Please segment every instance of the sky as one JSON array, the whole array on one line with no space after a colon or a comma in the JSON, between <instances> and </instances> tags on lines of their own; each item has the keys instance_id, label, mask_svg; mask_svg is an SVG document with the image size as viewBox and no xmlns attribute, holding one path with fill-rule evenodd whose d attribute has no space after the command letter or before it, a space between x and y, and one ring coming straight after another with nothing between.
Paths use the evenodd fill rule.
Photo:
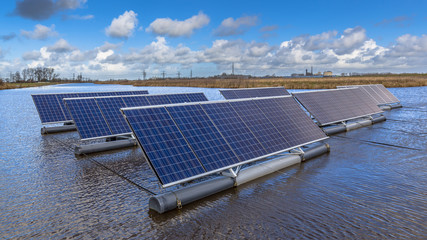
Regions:
<instances>
[{"instance_id":1,"label":"sky","mask_svg":"<svg viewBox=\"0 0 427 240\"><path fill-rule=\"evenodd\" d=\"M145 70L147 78L161 76L164 70L166 77L190 77L204 77L225 73L230 74L234 62L235 74L250 74L255 76L274 75L279 76L301 73L313 66L314 72L331 71L335 74L354 72L362 73L381 72L404 73L427 73L427 1L398 0L380 1L373 0L273 1L268 0L258 1L219 0L213 1L136 1L122 0L118 1L70 0L5 0L0 10L0 77L8 77L10 73L31 67L51 67L63 78L72 78L73 74L81 74L92 79L141 79Z\"/></svg>"}]
</instances>

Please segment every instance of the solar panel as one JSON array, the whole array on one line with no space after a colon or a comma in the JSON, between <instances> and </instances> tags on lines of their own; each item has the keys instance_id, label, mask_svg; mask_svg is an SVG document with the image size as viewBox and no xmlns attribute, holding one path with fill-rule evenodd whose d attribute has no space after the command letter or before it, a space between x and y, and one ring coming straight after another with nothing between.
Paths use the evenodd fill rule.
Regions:
<instances>
[{"instance_id":1,"label":"solar panel","mask_svg":"<svg viewBox=\"0 0 427 240\"><path fill-rule=\"evenodd\" d=\"M163 185L174 182L201 174L205 172L205 170L179 130L171 117L164 107L156 107L158 108L141 109L137 109L126 111L126 117L141 147L146 155L150 159L149 163Z\"/></svg>"},{"instance_id":2,"label":"solar panel","mask_svg":"<svg viewBox=\"0 0 427 240\"><path fill-rule=\"evenodd\" d=\"M249 129L245 124L242 119L238 116L234 110L228 102L219 103L205 104L201 105L212 121L219 130L241 161L245 161L262 156L267 154L267 152L258 140Z\"/></svg>"},{"instance_id":3,"label":"solar panel","mask_svg":"<svg viewBox=\"0 0 427 240\"><path fill-rule=\"evenodd\" d=\"M150 105L150 104L146 98L145 97L135 96L126 96L122 98L125 103L127 107L147 106Z\"/></svg>"},{"instance_id":4,"label":"solar panel","mask_svg":"<svg viewBox=\"0 0 427 240\"><path fill-rule=\"evenodd\" d=\"M187 94L169 94L171 95L167 95L167 97L170 103L181 103L190 102L190 101L187 96Z\"/></svg>"},{"instance_id":5,"label":"solar panel","mask_svg":"<svg viewBox=\"0 0 427 240\"><path fill-rule=\"evenodd\" d=\"M347 88L352 88L356 87L359 88L372 98L373 98L377 105L389 104L401 102L396 97L381 84L374 84L372 85L355 85L341 86L337 86L338 89Z\"/></svg>"},{"instance_id":6,"label":"solar panel","mask_svg":"<svg viewBox=\"0 0 427 240\"><path fill-rule=\"evenodd\" d=\"M32 95L35 104L41 120L42 124L58 123L63 122L68 122L72 121L71 115L70 115L66 106L64 105L63 100L65 98L88 97L100 96L102 95L109 96L113 96L119 93L122 95L130 95L135 93L144 94L148 94L148 91L144 90L139 91L132 91L110 92L99 92L77 93L66 93L44 94L36 94Z\"/></svg>"},{"instance_id":7,"label":"solar panel","mask_svg":"<svg viewBox=\"0 0 427 240\"><path fill-rule=\"evenodd\" d=\"M97 101L98 106L107 122L113 134L118 134L129 133L132 131L127 124L120 111L120 108L127 107L121 97L101 97L96 99L96 103Z\"/></svg>"},{"instance_id":8,"label":"solar panel","mask_svg":"<svg viewBox=\"0 0 427 240\"><path fill-rule=\"evenodd\" d=\"M82 139L94 138L100 135L106 136L113 135L105 119L94 98L75 98L73 99L66 99L65 102L69 110L76 125L78 131Z\"/></svg>"},{"instance_id":9,"label":"solar panel","mask_svg":"<svg viewBox=\"0 0 427 240\"><path fill-rule=\"evenodd\" d=\"M255 136L261 143L266 150L270 153L277 152L287 148L290 146L274 126L259 108L254 101L238 101L234 102L229 102L238 115Z\"/></svg>"},{"instance_id":10,"label":"solar panel","mask_svg":"<svg viewBox=\"0 0 427 240\"><path fill-rule=\"evenodd\" d=\"M150 104L151 105L158 105L171 104L170 100L169 100L168 96L164 95L149 95L151 96L146 96L146 98Z\"/></svg>"},{"instance_id":11,"label":"solar panel","mask_svg":"<svg viewBox=\"0 0 427 240\"><path fill-rule=\"evenodd\" d=\"M292 98L272 98L268 99L255 99L254 101L264 114L276 128L289 145L288 147L301 145L316 139L325 138L326 136L324 132L319 127L312 123L312 121L301 109L297 102Z\"/></svg>"},{"instance_id":12,"label":"solar panel","mask_svg":"<svg viewBox=\"0 0 427 240\"><path fill-rule=\"evenodd\" d=\"M225 99L230 99L251 98L261 97L278 96L283 96L290 95L288 91L283 87L269 87L265 88L252 88L240 89L224 90L220 90L221 94L223 95Z\"/></svg>"},{"instance_id":13,"label":"solar panel","mask_svg":"<svg viewBox=\"0 0 427 240\"><path fill-rule=\"evenodd\" d=\"M82 139L86 140L94 138L99 138L122 135L127 135L131 133L131 130L120 112L120 108L139 106L144 106L164 104L165 103L170 104L169 97L173 96L174 101L178 102L179 100L183 101L181 103L189 101L186 93L182 94L153 95L141 95L119 96L91 97L88 99L94 99L99 109L93 109L92 105L83 106L79 109L75 109L76 113L82 115L92 111L100 111L111 131L107 136L104 131L97 132L94 128L89 138L82 137ZM83 120L90 121L97 121L92 116L88 116ZM84 126L78 127L83 123L81 121L76 123L78 132L80 128L89 128ZM65 103L71 99L64 99ZM80 99L87 99L85 98L77 98Z\"/></svg>"},{"instance_id":14,"label":"solar panel","mask_svg":"<svg viewBox=\"0 0 427 240\"><path fill-rule=\"evenodd\" d=\"M207 171L211 171L240 162L238 158L233 152L228 144L203 110L201 106L197 105L192 105L188 106L182 106L166 107L169 113L184 136L185 137Z\"/></svg>"},{"instance_id":15,"label":"solar panel","mask_svg":"<svg viewBox=\"0 0 427 240\"><path fill-rule=\"evenodd\" d=\"M37 110L42 123L49 123L60 122L65 120L63 112L58 102L58 100L55 95L32 95L33 100L35 104Z\"/></svg>"},{"instance_id":16,"label":"solar panel","mask_svg":"<svg viewBox=\"0 0 427 240\"><path fill-rule=\"evenodd\" d=\"M367 99L365 94L359 88L348 88L346 89L325 90L317 91L304 92L292 93L295 97L320 124L322 126L334 123L371 115L382 112L374 102Z\"/></svg>"},{"instance_id":17,"label":"solar panel","mask_svg":"<svg viewBox=\"0 0 427 240\"><path fill-rule=\"evenodd\" d=\"M264 98L208 103L190 103L177 105L133 108L121 108L122 112L135 135L149 162L164 187L170 186L221 171L277 153L310 143L328 138L303 111L291 96L282 97ZM188 160L192 164L187 164L187 170L172 166L186 164ZM182 152L186 155L184 159L178 154ZM194 171L201 167L204 171Z\"/></svg>"},{"instance_id":18,"label":"solar panel","mask_svg":"<svg viewBox=\"0 0 427 240\"><path fill-rule=\"evenodd\" d=\"M62 100L64 98L71 98L78 97L78 94L68 93L66 94L56 94L57 99L60 106L63 112L64 117L64 121L69 120L73 119L72 118L67 108Z\"/></svg>"},{"instance_id":19,"label":"solar panel","mask_svg":"<svg viewBox=\"0 0 427 240\"><path fill-rule=\"evenodd\" d=\"M202 93L188 93L186 94L190 101L191 102L199 102L208 101L208 100L204 94Z\"/></svg>"}]
</instances>

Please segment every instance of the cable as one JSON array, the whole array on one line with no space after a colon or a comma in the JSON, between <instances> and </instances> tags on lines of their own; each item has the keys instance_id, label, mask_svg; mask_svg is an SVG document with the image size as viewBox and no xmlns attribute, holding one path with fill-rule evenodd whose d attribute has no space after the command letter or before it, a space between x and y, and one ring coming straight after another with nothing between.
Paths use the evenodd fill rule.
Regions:
<instances>
[{"instance_id":1,"label":"cable","mask_svg":"<svg viewBox=\"0 0 427 240\"><path fill-rule=\"evenodd\" d=\"M157 194L150 190L140 185L126 177L120 174L116 171L110 168L96 160L84 153L83 154L86 158L87 156L87 159L104 168L110 171L124 180L142 190L152 195L157 195ZM54 140L58 142L66 148L68 148L71 150L69 146L67 144L60 140L54 137L54 135L50 135ZM47 130L47 135L49 134Z\"/></svg>"},{"instance_id":2,"label":"cable","mask_svg":"<svg viewBox=\"0 0 427 240\"><path fill-rule=\"evenodd\" d=\"M332 136L330 137L338 138L342 138L351 140L355 140L360 142L369 143L373 144L386 146L391 147L406 149L420 151L424 151L421 149L413 148L402 146L390 144L378 142L366 140L356 139L348 137L342 136Z\"/></svg>"}]
</instances>

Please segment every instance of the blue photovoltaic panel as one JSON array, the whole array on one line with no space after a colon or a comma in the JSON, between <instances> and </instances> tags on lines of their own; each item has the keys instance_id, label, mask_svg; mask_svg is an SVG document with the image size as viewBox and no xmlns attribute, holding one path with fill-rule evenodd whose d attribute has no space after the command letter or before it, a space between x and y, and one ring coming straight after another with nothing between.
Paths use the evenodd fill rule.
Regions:
<instances>
[{"instance_id":1,"label":"blue photovoltaic panel","mask_svg":"<svg viewBox=\"0 0 427 240\"><path fill-rule=\"evenodd\" d=\"M278 96L285 96L290 95L288 91L283 87L267 87L265 88L254 88L240 89L224 90L220 90L221 94L227 99L232 99L251 98L261 97Z\"/></svg>"},{"instance_id":2,"label":"blue photovoltaic panel","mask_svg":"<svg viewBox=\"0 0 427 240\"><path fill-rule=\"evenodd\" d=\"M160 107L127 108L121 109L146 155L147 158L162 184L166 187L200 177L267 156L271 154L283 151L327 138L326 136L303 111L292 97L267 98L251 100L177 105ZM177 164L187 164L186 159L190 162L189 166L183 168L171 167ZM175 156L181 152L189 155L182 158ZM194 172L184 175L185 170ZM199 171L193 171L198 168L204 169ZM166 176L174 175L166 179Z\"/></svg>"},{"instance_id":3,"label":"blue photovoltaic panel","mask_svg":"<svg viewBox=\"0 0 427 240\"><path fill-rule=\"evenodd\" d=\"M66 120L71 120L72 118L68 110L63 101L64 98L71 98L78 97L78 94L74 93L68 93L64 94L56 94L57 99L60 106L63 111L65 119Z\"/></svg>"},{"instance_id":4,"label":"blue photovoltaic panel","mask_svg":"<svg viewBox=\"0 0 427 240\"><path fill-rule=\"evenodd\" d=\"M112 134L94 98L90 98L80 99L70 99L64 100L70 112L75 123L79 133L82 139L92 138L97 137L100 135L105 136L112 135Z\"/></svg>"},{"instance_id":5,"label":"blue photovoltaic panel","mask_svg":"<svg viewBox=\"0 0 427 240\"><path fill-rule=\"evenodd\" d=\"M124 96L126 97L122 97L122 98L128 108L129 107L146 106L151 105L145 97L146 96Z\"/></svg>"},{"instance_id":6,"label":"blue photovoltaic panel","mask_svg":"<svg viewBox=\"0 0 427 240\"><path fill-rule=\"evenodd\" d=\"M159 108L137 109L123 110L127 120L133 131L140 145L147 156L152 167L163 185L204 173L205 171L201 164L187 143L185 139L164 107Z\"/></svg>"},{"instance_id":7,"label":"blue photovoltaic panel","mask_svg":"<svg viewBox=\"0 0 427 240\"><path fill-rule=\"evenodd\" d=\"M130 133L131 131L123 116L120 111L120 107L121 108L127 107L126 106L121 97L103 97L95 99L100 109L110 128L113 134L119 134Z\"/></svg>"},{"instance_id":8,"label":"blue photovoltaic panel","mask_svg":"<svg viewBox=\"0 0 427 240\"><path fill-rule=\"evenodd\" d=\"M48 94L38 94L32 95L41 120L43 124L50 123L71 121L72 120L71 116L68 111L67 107L64 105L63 100L65 98L69 98L103 96L114 96L118 94L123 95L132 95L136 93L141 94L148 94L148 91L144 90L139 91L132 91L110 92L97 92L75 93L70 93ZM59 108L62 111L58 111Z\"/></svg>"},{"instance_id":9,"label":"blue photovoltaic panel","mask_svg":"<svg viewBox=\"0 0 427 240\"><path fill-rule=\"evenodd\" d=\"M229 100L233 99L237 99L239 98L236 94L234 90L220 90L221 95L222 94L224 98Z\"/></svg>"},{"instance_id":10,"label":"blue photovoltaic panel","mask_svg":"<svg viewBox=\"0 0 427 240\"><path fill-rule=\"evenodd\" d=\"M181 106L167 107L168 111L196 154L207 171L211 171L241 162L233 152L225 140L218 131L203 110L200 105L188 105L186 106Z\"/></svg>"},{"instance_id":11,"label":"blue photovoltaic panel","mask_svg":"<svg viewBox=\"0 0 427 240\"><path fill-rule=\"evenodd\" d=\"M288 148L290 147L302 145L315 140L327 137L323 131L314 123L308 115L304 113L296 101L291 96L286 98L255 99L254 101L264 114L281 134L288 144Z\"/></svg>"},{"instance_id":12,"label":"blue photovoltaic panel","mask_svg":"<svg viewBox=\"0 0 427 240\"><path fill-rule=\"evenodd\" d=\"M246 126L228 102L223 102L223 103L201 104L202 107L227 141L241 161L245 161L262 156L267 154L267 152L260 143Z\"/></svg>"},{"instance_id":13,"label":"blue photovoltaic panel","mask_svg":"<svg viewBox=\"0 0 427 240\"><path fill-rule=\"evenodd\" d=\"M377 105L390 104L394 103L398 103L400 101L396 97L381 84L374 84L370 85L358 85L340 86L336 87L340 89L343 88L352 88L356 87L361 89L363 91L376 102Z\"/></svg>"},{"instance_id":14,"label":"blue photovoltaic panel","mask_svg":"<svg viewBox=\"0 0 427 240\"><path fill-rule=\"evenodd\" d=\"M269 153L280 151L289 147L289 145L274 126L268 119L264 114L253 101L234 101L230 103L231 105L246 125Z\"/></svg>"},{"instance_id":15,"label":"blue photovoltaic panel","mask_svg":"<svg viewBox=\"0 0 427 240\"><path fill-rule=\"evenodd\" d=\"M137 91L131 91L132 95L141 95L148 94L148 91L146 90L139 90ZM130 94L125 94L128 95Z\"/></svg>"},{"instance_id":16,"label":"blue photovoltaic panel","mask_svg":"<svg viewBox=\"0 0 427 240\"><path fill-rule=\"evenodd\" d=\"M202 93L188 93L187 96L189 98L190 102L199 102L208 101L208 100L204 94Z\"/></svg>"},{"instance_id":17,"label":"blue photovoltaic panel","mask_svg":"<svg viewBox=\"0 0 427 240\"><path fill-rule=\"evenodd\" d=\"M32 95L33 100L40 117L42 123L50 123L55 122L66 121L62 110L55 95L51 95L45 94L47 95Z\"/></svg>"},{"instance_id":18,"label":"blue photovoltaic panel","mask_svg":"<svg viewBox=\"0 0 427 240\"><path fill-rule=\"evenodd\" d=\"M171 104L170 100L169 99L166 95L147 95L145 97L151 105L158 105Z\"/></svg>"},{"instance_id":19,"label":"blue photovoltaic panel","mask_svg":"<svg viewBox=\"0 0 427 240\"><path fill-rule=\"evenodd\" d=\"M181 103L190 102L190 101L187 96L187 94L168 94L170 95L166 95L171 103Z\"/></svg>"}]
</instances>

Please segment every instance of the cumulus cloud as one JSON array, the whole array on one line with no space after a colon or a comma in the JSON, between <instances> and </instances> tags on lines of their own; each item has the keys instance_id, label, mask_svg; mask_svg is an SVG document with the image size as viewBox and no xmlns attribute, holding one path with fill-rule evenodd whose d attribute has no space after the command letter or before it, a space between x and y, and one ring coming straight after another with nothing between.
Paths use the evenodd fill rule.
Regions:
<instances>
[{"instance_id":1,"label":"cumulus cloud","mask_svg":"<svg viewBox=\"0 0 427 240\"><path fill-rule=\"evenodd\" d=\"M41 56L41 55L40 51L31 51L29 52L25 52L22 56L23 60L27 60L25 61L32 60L38 60Z\"/></svg>"},{"instance_id":2,"label":"cumulus cloud","mask_svg":"<svg viewBox=\"0 0 427 240\"><path fill-rule=\"evenodd\" d=\"M4 57L2 48L0 48L0 59L2 59Z\"/></svg>"},{"instance_id":3,"label":"cumulus cloud","mask_svg":"<svg viewBox=\"0 0 427 240\"><path fill-rule=\"evenodd\" d=\"M38 23L35 27L34 31L29 31L21 30L21 35L27 38L31 39L42 40L46 39L50 37L54 37L58 35L58 33L53 29L55 29L55 25L53 24L49 27L39 24Z\"/></svg>"},{"instance_id":4,"label":"cumulus cloud","mask_svg":"<svg viewBox=\"0 0 427 240\"><path fill-rule=\"evenodd\" d=\"M1 35L0 34L0 39L2 39L4 41L8 41L16 37L16 34L14 33L9 33L11 34Z\"/></svg>"},{"instance_id":5,"label":"cumulus cloud","mask_svg":"<svg viewBox=\"0 0 427 240\"><path fill-rule=\"evenodd\" d=\"M167 42L165 37L158 37L148 45L137 48L131 48L125 51L121 49L122 43L114 44L108 42L88 50L80 50L62 39L51 46L42 47L39 51L27 52L21 57L26 66L47 66L52 67L62 76L74 72L82 72L86 76L103 79L116 78L135 78L141 75L141 69L145 69L150 76L158 75L164 70L170 73L182 72L186 69L197 69L197 66L216 66L217 70L208 70L210 74L216 74L230 70L231 63L235 63L236 73L247 74L264 75L268 74L285 75L295 72L301 72L310 65L321 71L326 70L350 72L357 71L361 72L388 71L424 71L427 60L427 35L416 36L407 34L399 37L390 45L386 47L378 45L374 40L367 37L364 29L356 27L346 29L342 32L330 31L313 35L306 35L287 40L278 45L272 45L262 42L220 39L213 41L211 45L202 49L193 49L188 46L181 44L174 46ZM0 66L0 70L10 69L15 72L10 66L20 66L18 63L8 61L8 68Z\"/></svg>"},{"instance_id":6,"label":"cumulus cloud","mask_svg":"<svg viewBox=\"0 0 427 240\"><path fill-rule=\"evenodd\" d=\"M278 26L276 25L271 25L269 26L265 26L260 29L260 32L267 32L274 31L278 29Z\"/></svg>"},{"instance_id":7,"label":"cumulus cloud","mask_svg":"<svg viewBox=\"0 0 427 240\"><path fill-rule=\"evenodd\" d=\"M81 7L87 0L60 0L56 1L50 0L18 0L15 7L14 14L22 17L34 20L42 20L50 18L53 15L60 11L71 9L75 9Z\"/></svg>"},{"instance_id":8,"label":"cumulus cloud","mask_svg":"<svg viewBox=\"0 0 427 240\"><path fill-rule=\"evenodd\" d=\"M293 39L290 44L299 45L306 50L313 51L328 49L332 49L335 53L340 55L350 53L362 45L367 39L366 34L366 30L360 26L353 28L349 28L344 30L343 34L338 36L338 31L332 31L324 32L320 34L309 36L311 35L305 35L297 37Z\"/></svg>"},{"instance_id":9,"label":"cumulus cloud","mask_svg":"<svg viewBox=\"0 0 427 240\"><path fill-rule=\"evenodd\" d=\"M183 21L175 20L168 18L159 18L152 22L146 30L148 32L152 32L159 35L166 35L171 37L188 36L192 35L194 30L202 28L210 22L210 20L208 16L202 12L199 12L198 15L193 16Z\"/></svg>"},{"instance_id":10,"label":"cumulus cloud","mask_svg":"<svg viewBox=\"0 0 427 240\"><path fill-rule=\"evenodd\" d=\"M221 25L215 30L214 29L214 34L217 36L223 36L240 35L246 32L249 28L249 27L254 26L256 25L258 21L258 17L256 16L246 16L244 17L238 18L235 20L231 17L226 19L222 21Z\"/></svg>"},{"instance_id":11,"label":"cumulus cloud","mask_svg":"<svg viewBox=\"0 0 427 240\"><path fill-rule=\"evenodd\" d=\"M133 33L134 30L138 24L137 13L133 12L135 11L129 10L131 11L126 11L121 15L117 18L113 19L110 26L105 29L106 34L111 37L120 38L126 38L130 37Z\"/></svg>"},{"instance_id":12,"label":"cumulus cloud","mask_svg":"<svg viewBox=\"0 0 427 240\"><path fill-rule=\"evenodd\" d=\"M61 53L69 52L75 49L75 47L71 46L66 40L62 39L60 39L53 45L48 47L47 50L48 52L52 52Z\"/></svg>"}]
</instances>

